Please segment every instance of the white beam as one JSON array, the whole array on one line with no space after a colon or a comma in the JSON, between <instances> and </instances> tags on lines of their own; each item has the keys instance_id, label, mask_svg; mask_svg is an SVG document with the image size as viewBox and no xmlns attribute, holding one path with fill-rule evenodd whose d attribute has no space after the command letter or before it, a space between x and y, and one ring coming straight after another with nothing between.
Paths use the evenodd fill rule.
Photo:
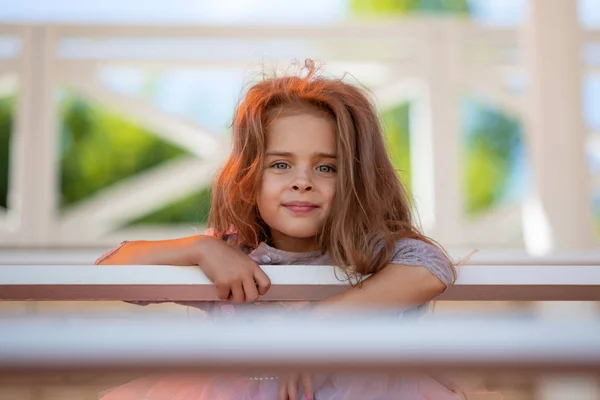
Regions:
<instances>
[{"instance_id":1,"label":"white beam","mask_svg":"<svg viewBox=\"0 0 600 400\"><path fill-rule=\"evenodd\" d=\"M371 39L397 37L418 37L424 34L431 25L440 23L440 18L423 16L417 17L404 17L381 21L381 20L348 21L325 25L278 25L225 25L221 26L213 25L156 25L146 26L124 25L98 25L56 24L52 25L62 37L112 38L117 37L140 38L183 38L236 39L240 38L251 39L294 39L307 40L328 38L357 39L367 38ZM497 44L510 44L515 43L517 39L515 31L509 28L483 28L478 24L458 18L446 17L443 21L452 20L461 23L461 37L470 38L483 38Z\"/></svg>"},{"instance_id":2,"label":"white beam","mask_svg":"<svg viewBox=\"0 0 600 400\"><path fill-rule=\"evenodd\" d=\"M457 28L451 24L438 24L430 29L427 43L424 72L426 78L423 92L419 99L411 104L410 135L412 189L418 214L426 233L434 237L446 246L452 246L460 242L462 235L462 186L460 180L461 135L460 116L460 82L462 71L460 63L461 53Z\"/></svg>"},{"instance_id":3,"label":"white beam","mask_svg":"<svg viewBox=\"0 0 600 400\"><path fill-rule=\"evenodd\" d=\"M319 60L337 61L370 62L375 59L381 62L395 62L400 63L412 60L418 52L415 48L419 42L397 38L377 39L377 46L371 46L372 40L366 38L350 40L346 38L335 39L324 37L317 42L295 40L285 41L278 39L262 39L253 41L243 37L218 41L217 39L199 39L192 37L185 40L157 38L132 40L128 38L96 40L88 39L72 42L67 42L60 52L60 57L64 60L117 60L127 63L141 61L166 60L185 63L206 61L210 63L223 62L227 65L233 63L248 63L268 66L281 64L289 69L290 62L295 59L303 60L309 57Z\"/></svg>"},{"instance_id":4,"label":"white beam","mask_svg":"<svg viewBox=\"0 0 600 400\"><path fill-rule=\"evenodd\" d=\"M246 72L250 69L262 70L263 62L255 63L250 60L184 60L162 59L158 60L122 59L104 58L100 60L80 59L58 60L62 76L84 75L91 76L101 68L137 67L146 72L159 73L176 69L192 69L201 73L205 70L224 69L235 69ZM325 66L325 70L328 75L341 76L345 73L349 73L367 87L372 87L371 82L377 82L377 84L407 77L418 76L421 70L414 61L390 62L383 61L377 62L342 60L329 60ZM266 63L265 70L270 71L271 67L284 69L290 67L290 61L276 63Z\"/></svg>"},{"instance_id":5,"label":"white beam","mask_svg":"<svg viewBox=\"0 0 600 400\"><path fill-rule=\"evenodd\" d=\"M464 221L463 242L475 247L484 246L494 243L497 246L507 247L514 244L517 247L522 247L522 241L519 234L519 228L521 221L521 206L517 204L510 204L496 207L473 220Z\"/></svg>"},{"instance_id":6,"label":"white beam","mask_svg":"<svg viewBox=\"0 0 600 400\"><path fill-rule=\"evenodd\" d=\"M524 104L523 99L518 95L510 93L504 88L491 82L481 81L471 81L471 87L474 93L474 97L484 100L487 103L491 105L496 106L505 113L507 113L514 117L520 118L521 116Z\"/></svg>"},{"instance_id":7,"label":"white beam","mask_svg":"<svg viewBox=\"0 0 600 400\"><path fill-rule=\"evenodd\" d=\"M94 82L94 77L89 76L83 77L63 76L63 80L75 89L82 95L90 100L99 102L105 107L110 108L128 118L150 129L160 138L180 146L206 160L214 159L222 154L224 144L216 137L187 122L166 113L149 103L143 100L122 95L111 91Z\"/></svg>"},{"instance_id":8,"label":"white beam","mask_svg":"<svg viewBox=\"0 0 600 400\"><path fill-rule=\"evenodd\" d=\"M218 161L205 161L187 157L182 157L163 163L158 166L112 185L90 198L70 207L64 212L60 222L60 238L66 243L75 238L96 238L118 228L122 223L136 218L167 205L178 199L194 193L210 184L213 176L219 165Z\"/></svg>"},{"instance_id":9,"label":"white beam","mask_svg":"<svg viewBox=\"0 0 600 400\"><path fill-rule=\"evenodd\" d=\"M522 76L523 72L521 66L494 65L489 66L469 67L464 72L465 76L461 78L464 84L474 97L480 97L492 104L498 106L505 112L516 118L522 119L525 107L525 105L522 93L517 92L510 89L507 84L509 79L514 75Z\"/></svg>"},{"instance_id":10,"label":"white beam","mask_svg":"<svg viewBox=\"0 0 600 400\"><path fill-rule=\"evenodd\" d=\"M513 46L517 44L519 39L517 30L510 28L494 28L471 21L463 24L461 20L458 26L458 33L459 37L463 43L480 43L488 47L498 47Z\"/></svg>"},{"instance_id":11,"label":"white beam","mask_svg":"<svg viewBox=\"0 0 600 400\"><path fill-rule=\"evenodd\" d=\"M166 266L107 266L77 265L72 266L26 265L0 265L0 300L129 300L210 301L218 299L215 287L198 268ZM439 299L444 300L475 301L540 301L561 300L600 301L600 266L522 265L480 266L476 265L459 266L459 277L455 285L449 288ZM331 266L282 266L260 266L270 278L272 284L268 293L260 299L267 301L319 300L343 291L348 287L348 283L339 279L341 271Z\"/></svg>"},{"instance_id":12,"label":"white beam","mask_svg":"<svg viewBox=\"0 0 600 400\"><path fill-rule=\"evenodd\" d=\"M295 25L280 26L268 25L221 25L152 25L145 26L123 25L90 25L60 24L54 25L62 37L91 38L161 38L230 39L237 39L288 40L292 39L303 40L342 39L346 40L357 39L388 39L392 37L416 37L427 28L427 18L404 18L391 21L354 21L346 23L336 24L303 26Z\"/></svg>"},{"instance_id":13,"label":"white beam","mask_svg":"<svg viewBox=\"0 0 600 400\"><path fill-rule=\"evenodd\" d=\"M510 91L506 84L507 80L511 74L515 74L521 72L521 68L513 66L492 66L490 67L469 67L465 72L465 76L461 78L471 91L474 93L475 97L485 97L490 103L498 105L501 109L520 119L525 107L522 95Z\"/></svg>"},{"instance_id":14,"label":"white beam","mask_svg":"<svg viewBox=\"0 0 600 400\"><path fill-rule=\"evenodd\" d=\"M19 219L17 235L20 241L33 245L46 245L53 232L52 227L56 216L58 192L58 155L57 151L58 135L56 123L54 65L56 40L52 30L45 27L35 26L25 31L23 38L23 49L19 69L19 92L15 123L10 151L10 173L8 198L9 208L17 213Z\"/></svg>"},{"instance_id":15,"label":"white beam","mask_svg":"<svg viewBox=\"0 0 600 400\"><path fill-rule=\"evenodd\" d=\"M508 80L512 76L518 75L519 77L523 77L524 73L523 66L518 64L494 63L489 64L472 64L465 66L463 79L467 81L473 80L486 82L489 81L502 83Z\"/></svg>"},{"instance_id":16,"label":"white beam","mask_svg":"<svg viewBox=\"0 0 600 400\"><path fill-rule=\"evenodd\" d=\"M386 110L404 103L416 101L422 96L425 89L422 79L415 78L411 77L402 79L396 82L391 82L373 91L374 100L381 110Z\"/></svg>"},{"instance_id":17,"label":"white beam","mask_svg":"<svg viewBox=\"0 0 600 400\"><path fill-rule=\"evenodd\" d=\"M44 372L119 372L128 371L193 372L244 372L252 375L269 371L294 370L348 372L380 371L391 372L458 372L495 373L592 372L600 369L600 323L594 322L569 324L556 322L525 321L521 319L447 318L424 320L417 323L412 319L400 320L378 315L364 315L341 318L319 318L296 314L282 319L274 319L262 314L250 314L253 318L237 319L220 319L216 321L155 318L37 318L12 318L4 323L0 335L0 373L9 374L25 373L29 376Z\"/></svg>"}]
</instances>

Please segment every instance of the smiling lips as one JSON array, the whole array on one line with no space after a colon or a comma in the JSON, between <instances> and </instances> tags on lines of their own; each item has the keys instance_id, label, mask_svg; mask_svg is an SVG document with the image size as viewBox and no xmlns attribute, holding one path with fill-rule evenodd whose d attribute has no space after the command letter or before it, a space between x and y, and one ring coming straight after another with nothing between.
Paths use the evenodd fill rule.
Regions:
<instances>
[{"instance_id":1,"label":"smiling lips","mask_svg":"<svg viewBox=\"0 0 600 400\"><path fill-rule=\"evenodd\" d=\"M284 203L283 206L294 213L299 214L304 214L309 213L318 208L319 206L313 203L307 202L296 201L294 202Z\"/></svg>"}]
</instances>

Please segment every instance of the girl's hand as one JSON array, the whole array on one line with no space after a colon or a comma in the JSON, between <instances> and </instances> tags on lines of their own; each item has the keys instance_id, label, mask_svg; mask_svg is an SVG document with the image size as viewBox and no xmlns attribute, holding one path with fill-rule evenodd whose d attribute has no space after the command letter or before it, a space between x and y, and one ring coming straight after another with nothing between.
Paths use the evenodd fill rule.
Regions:
<instances>
[{"instance_id":1,"label":"girl's hand","mask_svg":"<svg viewBox=\"0 0 600 400\"><path fill-rule=\"evenodd\" d=\"M203 272L216 286L219 299L224 300L229 300L235 303L256 302L260 294L264 296L270 287L270 279L251 258L238 249L232 247L221 240L204 235L197 243L199 249L197 263Z\"/></svg>"},{"instance_id":2,"label":"girl's hand","mask_svg":"<svg viewBox=\"0 0 600 400\"><path fill-rule=\"evenodd\" d=\"M280 383L278 395L278 400L303 400L298 398L298 385L301 380L306 400L313 400L313 388L310 374L301 373L303 374L294 373L285 375L280 378Z\"/></svg>"}]
</instances>

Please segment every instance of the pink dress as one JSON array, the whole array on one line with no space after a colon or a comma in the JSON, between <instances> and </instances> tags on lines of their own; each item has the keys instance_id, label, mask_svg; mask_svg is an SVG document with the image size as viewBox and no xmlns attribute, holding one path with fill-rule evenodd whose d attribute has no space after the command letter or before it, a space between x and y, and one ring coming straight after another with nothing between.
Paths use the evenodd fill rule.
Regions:
<instances>
[{"instance_id":1,"label":"pink dress","mask_svg":"<svg viewBox=\"0 0 600 400\"><path fill-rule=\"evenodd\" d=\"M278 378L271 376L178 374L174 375L158 374L141 378L113 389L103 396L100 400L277 400L279 383ZM365 373L361 374L340 374L327 375L317 374L312 376L314 392L313 399L322 400L453 400L460 399L449 388L428 376L422 375L398 375ZM397 242L391 263L426 267L448 286L454 282L452 268L438 249L424 242L414 239L404 239ZM247 250L251 258L261 265L328 265L333 264L328 256L319 252L301 253L292 253L273 248L262 242L259 247L251 251ZM236 309L231 304L215 302L179 303L185 305L205 309L209 315L230 314L235 315ZM274 304L270 303L268 309L274 313L287 311L292 304L286 303ZM300 384L298 394L300 399L306 399ZM410 312L423 312L425 304ZM103 255L98 262L114 252L117 248ZM254 305L242 305L259 307L261 303Z\"/></svg>"}]
</instances>

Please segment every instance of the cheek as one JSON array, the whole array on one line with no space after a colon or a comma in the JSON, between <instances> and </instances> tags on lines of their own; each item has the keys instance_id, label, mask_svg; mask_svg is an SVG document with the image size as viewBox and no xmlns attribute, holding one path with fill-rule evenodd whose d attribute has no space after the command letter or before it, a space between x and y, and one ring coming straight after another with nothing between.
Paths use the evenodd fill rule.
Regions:
<instances>
[{"instance_id":1,"label":"cheek","mask_svg":"<svg viewBox=\"0 0 600 400\"><path fill-rule=\"evenodd\" d=\"M257 205L261 213L265 212L275 204L276 204L276 188L274 184L273 179L267 176L263 176L261 180L261 184L260 189L257 195Z\"/></svg>"},{"instance_id":2,"label":"cheek","mask_svg":"<svg viewBox=\"0 0 600 400\"><path fill-rule=\"evenodd\" d=\"M323 196L326 201L330 206L333 201L333 200L335 193L335 181L331 181L333 182L328 182L323 189Z\"/></svg>"},{"instance_id":3,"label":"cheek","mask_svg":"<svg viewBox=\"0 0 600 400\"><path fill-rule=\"evenodd\" d=\"M257 205L258 213L261 219L265 220L269 219L269 215L268 204L269 204L268 200L266 200L264 192L260 190L257 196L256 205Z\"/></svg>"},{"instance_id":4,"label":"cheek","mask_svg":"<svg viewBox=\"0 0 600 400\"><path fill-rule=\"evenodd\" d=\"M263 200L268 198L271 197L274 189L273 179L266 175L262 178L261 182L261 186L259 191L259 195Z\"/></svg>"}]
</instances>

